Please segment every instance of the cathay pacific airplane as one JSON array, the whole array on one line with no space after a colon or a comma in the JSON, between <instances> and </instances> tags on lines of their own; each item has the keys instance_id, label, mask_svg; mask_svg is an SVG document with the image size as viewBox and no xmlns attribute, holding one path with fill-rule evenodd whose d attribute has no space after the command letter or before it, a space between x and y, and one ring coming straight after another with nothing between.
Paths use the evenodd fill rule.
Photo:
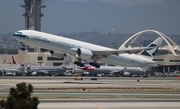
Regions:
<instances>
[{"instance_id":1,"label":"cathay pacific airplane","mask_svg":"<svg viewBox=\"0 0 180 109\"><path fill-rule=\"evenodd\" d=\"M94 61L89 63L91 65L97 67L95 68L99 68L101 66L96 61L101 60L111 64L129 67L142 67L153 66L157 66L157 64L152 60L158 49L163 40L160 36L147 47L135 49L135 48L119 50L117 50L110 48L85 42L72 39L60 36L50 34L33 30L19 30L13 34L14 38L17 40L24 46L22 50L25 50L26 46L29 45L48 49L50 50L52 55L55 56L61 57L67 54L69 54L77 57L78 61L73 62L76 64L80 64L81 59L84 59ZM138 54L130 54L126 52L129 52L136 51L143 50Z\"/></svg>"}]
</instances>

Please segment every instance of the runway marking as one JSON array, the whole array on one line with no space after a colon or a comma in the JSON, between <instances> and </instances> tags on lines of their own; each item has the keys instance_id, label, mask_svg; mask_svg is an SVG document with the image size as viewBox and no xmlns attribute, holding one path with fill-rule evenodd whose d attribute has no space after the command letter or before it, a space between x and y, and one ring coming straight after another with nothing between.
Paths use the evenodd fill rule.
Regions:
<instances>
[{"instance_id":1,"label":"runway marking","mask_svg":"<svg viewBox=\"0 0 180 109\"><path fill-rule=\"evenodd\" d=\"M105 106L103 107L96 108L99 109L105 109L109 107Z\"/></svg>"}]
</instances>

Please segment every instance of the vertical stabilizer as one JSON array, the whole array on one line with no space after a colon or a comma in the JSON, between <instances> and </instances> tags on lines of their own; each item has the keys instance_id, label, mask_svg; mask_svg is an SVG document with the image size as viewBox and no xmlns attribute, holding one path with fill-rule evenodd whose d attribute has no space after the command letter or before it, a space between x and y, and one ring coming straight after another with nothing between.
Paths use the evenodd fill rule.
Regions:
<instances>
[{"instance_id":1,"label":"vertical stabilizer","mask_svg":"<svg viewBox=\"0 0 180 109\"><path fill-rule=\"evenodd\" d=\"M68 66L72 63L72 59L71 56L67 55L68 56L64 56L64 59L63 66Z\"/></svg>"},{"instance_id":2,"label":"vertical stabilizer","mask_svg":"<svg viewBox=\"0 0 180 109\"><path fill-rule=\"evenodd\" d=\"M138 54L141 56L143 56L147 58L152 60L156 54L158 50L158 49L161 44L163 40L163 38L159 37L157 39L152 42L152 43L147 46L149 49L143 50Z\"/></svg>"},{"instance_id":3,"label":"vertical stabilizer","mask_svg":"<svg viewBox=\"0 0 180 109\"><path fill-rule=\"evenodd\" d=\"M16 64L16 61L13 55L12 56L12 60L13 64Z\"/></svg>"}]
</instances>

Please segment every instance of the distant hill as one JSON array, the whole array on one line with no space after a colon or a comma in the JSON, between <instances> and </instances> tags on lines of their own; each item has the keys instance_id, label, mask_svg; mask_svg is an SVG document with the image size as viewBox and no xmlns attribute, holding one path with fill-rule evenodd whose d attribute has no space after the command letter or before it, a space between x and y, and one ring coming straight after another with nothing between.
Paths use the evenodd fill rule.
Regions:
<instances>
[{"instance_id":1,"label":"distant hill","mask_svg":"<svg viewBox=\"0 0 180 109\"><path fill-rule=\"evenodd\" d=\"M87 2L66 2L59 0L45 0L45 4L48 6L43 10L44 17L42 17L42 31L53 33L59 33L63 32L67 33L72 32L81 32L94 31L96 30L101 33L118 33L122 34L129 33L135 33L145 29L154 29L162 32L166 34L180 34L179 27L180 29L180 11L179 13L180 7L180 0L166 0L163 2L156 4L144 4L138 5L131 7L123 7L100 2L97 0L90 0ZM4 0L0 2L0 32L13 32L19 29L24 29L24 19L22 15L24 11L20 7L19 5L22 4L22 1L17 2L17 0Z\"/></svg>"}]
</instances>

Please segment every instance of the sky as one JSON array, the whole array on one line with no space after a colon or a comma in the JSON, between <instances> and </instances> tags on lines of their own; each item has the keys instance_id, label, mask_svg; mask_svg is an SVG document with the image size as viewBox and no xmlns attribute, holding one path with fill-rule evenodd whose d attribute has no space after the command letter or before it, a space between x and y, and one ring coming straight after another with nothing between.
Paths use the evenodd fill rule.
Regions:
<instances>
[{"instance_id":1,"label":"sky","mask_svg":"<svg viewBox=\"0 0 180 109\"><path fill-rule=\"evenodd\" d=\"M122 6L125 7L133 6L139 4L154 3L158 3L163 1L165 0L97 0L99 1L111 4L116 5ZM82 2L86 2L89 0L62 0L65 1L75 1Z\"/></svg>"},{"instance_id":2,"label":"sky","mask_svg":"<svg viewBox=\"0 0 180 109\"><path fill-rule=\"evenodd\" d=\"M47 7L41 11L44 15L41 21L41 30L45 32L49 32L55 34L63 32L65 33L76 32L83 32L92 31L96 30L102 33L112 32L112 28L114 33L134 33L143 30L148 29L152 29L160 31L164 33L173 34L180 34L179 28L180 26L179 20L180 16L179 10L180 0L90 0L92 1L98 1L103 2L109 4L105 4L97 2L87 2L88 0L44 0ZM10 33L24 28L25 23L22 14L24 13L24 9L19 6L19 5L24 3L23 0L0 0L0 33ZM78 2L86 2L88 3L76 3ZM70 1L75 1L73 2L67 3ZM146 4L144 5L137 5L139 4ZM119 6L113 6L117 4ZM63 3L62 1L67 1ZM93 3L98 3L94 5ZM107 5L112 4L114 5Z\"/></svg>"}]
</instances>

